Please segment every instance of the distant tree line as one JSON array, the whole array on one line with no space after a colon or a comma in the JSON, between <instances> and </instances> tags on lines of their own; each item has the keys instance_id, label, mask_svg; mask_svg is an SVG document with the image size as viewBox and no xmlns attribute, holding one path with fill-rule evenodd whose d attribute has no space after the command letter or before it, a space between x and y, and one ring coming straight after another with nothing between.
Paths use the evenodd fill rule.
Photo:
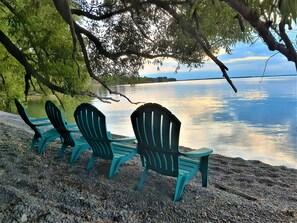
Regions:
<instances>
[{"instance_id":1,"label":"distant tree line","mask_svg":"<svg viewBox=\"0 0 297 223\"><path fill-rule=\"evenodd\" d=\"M154 78L150 77L130 76L118 76L107 74L105 74L101 76L102 80L109 85L118 85L129 84L133 85L143 83L150 83L167 82L176 81L176 78L167 78L166 76Z\"/></svg>"}]
</instances>

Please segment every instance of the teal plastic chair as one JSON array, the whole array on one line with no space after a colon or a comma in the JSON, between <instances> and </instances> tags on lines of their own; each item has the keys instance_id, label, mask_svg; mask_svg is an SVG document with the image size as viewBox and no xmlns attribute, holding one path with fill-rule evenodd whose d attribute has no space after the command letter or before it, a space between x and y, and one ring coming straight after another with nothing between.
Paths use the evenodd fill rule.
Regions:
<instances>
[{"instance_id":1,"label":"teal plastic chair","mask_svg":"<svg viewBox=\"0 0 297 223\"><path fill-rule=\"evenodd\" d=\"M135 141L135 138L112 139L111 134L107 131L106 124L106 120L105 115L92 105L87 103L83 103L77 107L74 113L75 120L82 134L85 138L91 147L93 151L93 153L88 162L87 167L88 171L93 165L96 159L101 158L105 160L111 160L111 162L108 179L115 176L119 169L120 165L132 158L137 152L135 146L124 144L121 142L131 142ZM72 159L76 159L75 155Z\"/></svg>"},{"instance_id":2,"label":"teal plastic chair","mask_svg":"<svg viewBox=\"0 0 297 223\"><path fill-rule=\"evenodd\" d=\"M66 154L65 153L67 147L73 147L72 154L77 154L79 150L80 152L86 150L90 148L89 144L86 141L82 136L76 124L67 124L66 120L64 118L62 113L58 107L52 102L48 100L45 105L45 109L47 114L50 121L57 131L62 139L63 144L62 145L57 155L57 157L62 157ZM41 155L44 151L41 146L39 152ZM81 137L75 137L72 133L76 133Z\"/></svg>"},{"instance_id":3,"label":"teal plastic chair","mask_svg":"<svg viewBox=\"0 0 297 223\"><path fill-rule=\"evenodd\" d=\"M131 115L131 120L133 128L137 141L137 148L141 158L144 170L140 178L136 189L140 191L143 186L149 170L155 171L160 174L177 178L177 182L174 197L174 201L179 201L182 197L183 191L186 183L194 177L199 170L200 170L202 177L202 186L207 188L208 180L208 162L209 156L213 151L207 148L203 148L189 152L179 152L179 137L181 122L167 109L158 104L152 103L147 103L136 109ZM199 158L198 160L188 158Z\"/></svg>"},{"instance_id":4,"label":"teal plastic chair","mask_svg":"<svg viewBox=\"0 0 297 223\"><path fill-rule=\"evenodd\" d=\"M21 103L16 99L15 100L15 104L17 108L18 112L20 116L27 125L34 131L34 135L31 144L31 149L35 149L35 148L39 143L39 146L37 146L43 150L47 143L50 142L54 141L55 139L59 138L59 134L56 130L55 128L50 128L44 129L39 127L41 127L52 125L51 124L48 118L33 118L29 117L25 109Z\"/></svg>"}]
</instances>

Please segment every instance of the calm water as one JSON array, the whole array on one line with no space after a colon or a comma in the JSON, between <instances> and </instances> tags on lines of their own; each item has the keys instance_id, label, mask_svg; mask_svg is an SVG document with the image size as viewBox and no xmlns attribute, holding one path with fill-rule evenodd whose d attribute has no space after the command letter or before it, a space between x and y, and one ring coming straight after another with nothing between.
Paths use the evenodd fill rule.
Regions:
<instances>
[{"instance_id":1,"label":"calm water","mask_svg":"<svg viewBox=\"0 0 297 223\"><path fill-rule=\"evenodd\" d=\"M119 86L115 88L129 97L132 101L151 102L156 102L166 107L176 115L182 123L180 139L180 145L187 146L193 148L208 147L213 149L215 153L233 157L241 157L245 159L259 160L274 165L284 165L290 167L297 168L297 81L296 77L265 77L260 84L261 78L232 79L239 91L235 94L225 80L203 80L150 84L144 84L133 86ZM130 114L139 106L128 103L124 98L118 103L106 104L96 100L89 101L106 115L108 128L112 133L133 136L133 131L130 122ZM35 106L45 106L36 104L28 105L29 113L39 110ZM65 114L67 119L72 119L73 109ZM101 93L106 94L102 89L98 89Z\"/></svg>"}]
</instances>

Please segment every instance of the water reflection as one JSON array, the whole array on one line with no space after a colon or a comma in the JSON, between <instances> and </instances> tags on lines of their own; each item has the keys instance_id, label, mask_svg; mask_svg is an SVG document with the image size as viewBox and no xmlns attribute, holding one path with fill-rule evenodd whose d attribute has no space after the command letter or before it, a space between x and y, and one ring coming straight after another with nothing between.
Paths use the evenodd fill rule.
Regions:
<instances>
[{"instance_id":1,"label":"water reflection","mask_svg":"<svg viewBox=\"0 0 297 223\"><path fill-rule=\"evenodd\" d=\"M235 79L234 83L240 91L236 95L224 80L187 81L153 84L144 84L133 86L117 86L118 90L126 94L132 101L153 102L159 103L166 107L176 115L182 123L180 141L180 145L196 148L206 146L214 149L215 153L233 157L258 160L274 165L285 165L289 167L297 168L297 108L296 77L266 78L260 83L261 78ZM115 133L130 136L134 136L130 120L130 115L138 106L130 103L123 98L119 103L106 104L96 100L90 101L106 115L108 129ZM106 90L100 93L106 96Z\"/></svg>"},{"instance_id":2,"label":"water reflection","mask_svg":"<svg viewBox=\"0 0 297 223\"><path fill-rule=\"evenodd\" d=\"M296 77L288 77L284 78L265 78L260 85L259 78L253 79L238 79L236 84L240 90L238 94L233 93L223 80L192 81L172 83L148 84L139 85L131 87L126 85L125 93L134 101L156 102L161 104L171 110L182 121L180 144L186 146L197 148L205 146L214 148L215 152L221 154L233 157L238 156L247 159L257 159L275 165L285 165L291 167L297 168L296 115ZM133 135L132 127L131 126L129 116L137 106L121 101L123 102L110 105L106 105L98 102L93 102L97 107L104 111L108 118L109 126L111 130L120 134Z\"/></svg>"}]
</instances>

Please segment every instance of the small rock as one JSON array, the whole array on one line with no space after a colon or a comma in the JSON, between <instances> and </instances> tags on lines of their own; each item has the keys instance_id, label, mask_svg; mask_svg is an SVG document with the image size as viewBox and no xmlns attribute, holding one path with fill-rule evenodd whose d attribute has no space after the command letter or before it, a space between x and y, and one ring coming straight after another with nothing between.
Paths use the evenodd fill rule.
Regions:
<instances>
[{"instance_id":1,"label":"small rock","mask_svg":"<svg viewBox=\"0 0 297 223\"><path fill-rule=\"evenodd\" d=\"M5 173L4 169L0 169L0 179L4 174Z\"/></svg>"},{"instance_id":2,"label":"small rock","mask_svg":"<svg viewBox=\"0 0 297 223\"><path fill-rule=\"evenodd\" d=\"M207 213L205 212L204 212L200 215L202 215L202 217L206 218L207 217Z\"/></svg>"},{"instance_id":3,"label":"small rock","mask_svg":"<svg viewBox=\"0 0 297 223\"><path fill-rule=\"evenodd\" d=\"M23 222L27 222L28 218L27 220L27 215L25 214L23 214L20 221Z\"/></svg>"},{"instance_id":4,"label":"small rock","mask_svg":"<svg viewBox=\"0 0 297 223\"><path fill-rule=\"evenodd\" d=\"M292 217L297 218L297 210L287 210L287 214Z\"/></svg>"}]
</instances>

